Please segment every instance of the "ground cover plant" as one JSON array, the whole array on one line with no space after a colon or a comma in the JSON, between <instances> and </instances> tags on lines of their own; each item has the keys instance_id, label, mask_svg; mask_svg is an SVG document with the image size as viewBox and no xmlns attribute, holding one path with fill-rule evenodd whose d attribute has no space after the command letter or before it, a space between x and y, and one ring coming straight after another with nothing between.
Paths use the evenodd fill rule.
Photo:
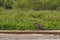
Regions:
<instances>
[{"instance_id":1,"label":"ground cover plant","mask_svg":"<svg viewBox=\"0 0 60 40\"><path fill-rule=\"evenodd\" d=\"M42 25L42 27L43 25L45 29L50 30L60 30L60 1L58 0L0 0L0 30L37 30L37 29L34 24L34 23L38 23Z\"/></svg>"}]
</instances>

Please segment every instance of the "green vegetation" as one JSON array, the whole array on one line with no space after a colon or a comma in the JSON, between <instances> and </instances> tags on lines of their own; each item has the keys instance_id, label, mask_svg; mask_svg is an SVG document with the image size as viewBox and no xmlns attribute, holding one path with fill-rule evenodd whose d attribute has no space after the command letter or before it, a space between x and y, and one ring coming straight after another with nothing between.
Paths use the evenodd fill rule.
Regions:
<instances>
[{"instance_id":1,"label":"green vegetation","mask_svg":"<svg viewBox=\"0 0 60 40\"><path fill-rule=\"evenodd\" d=\"M54 30L52 29L56 30L60 30L60 0L0 0L0 30L36 30L34 23L36 23L36 22L41 24L42 25L47 29L50 30Z\"/></svg>"},{"instance_id":2,"label":"green vegetation","mask_svg":"<svg viewBox=\"0 0 60 40\"><path fill-rule=\"evenodd\" d=\"M6 10L4 11L0 11L0 29L6 29L10 30L15 29L20 30L24 30L28 29L26 30L31 29L32 30L36 29L34 25L35 22L37 22L43 25L43 27L44 25L46 29L60 29L60 12L58 11L36 11L28 10L30 11L17 10Z\"/></svg>"},{"instance_id":3,"label":"green vegetation","mask_svg":"<svg viewBox=\"0 0 60 40\"><path fill-rule=\"evenodd\" d=\"M6 9L18 9L16 8L24 9L24 8L36 10L49 10L47 9L51 10L55 10L58 9L56 10L60 9L60 0L0 0L0 6L1 6Z\"/></svg>"}]
</instances>

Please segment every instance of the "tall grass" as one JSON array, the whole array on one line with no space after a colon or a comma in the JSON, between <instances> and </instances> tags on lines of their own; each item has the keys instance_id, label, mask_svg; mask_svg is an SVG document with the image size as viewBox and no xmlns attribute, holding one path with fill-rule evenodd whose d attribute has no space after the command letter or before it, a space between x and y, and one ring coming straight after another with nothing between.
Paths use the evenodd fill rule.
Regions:
<instances>
[{"instance_id":1,"label":"tall grass","mask_svg":"<svg viewBox=\"0 0 60 40\"><path fill-rule=\"evenodd\" d=\"M51 29L49 30L56 29L56 30L60 29L60 11L59 13L60 9L60 0L0 0L0 30L3 30L1 29L6 30L36 30L34 23L36 23L36 22L41 24L42 25L47 29Z\"/></svg>"},{"instance_id":2,"label":"tall grass","mask_svg":"<svg viewBox=\"0 0 60 40\"><path fill-rule=\"evenodd\" d=\"M36 30L34 23L37 22L44 26L45 28L50 30L55 29L53 30L57 29L56 30L60 29L60 12L58 11L35 11L31 10L25 11L18 9L14 10L16 9L12 10L10 10L0 11L0 29L3 30Z\"/></svg>"}]
</instances>

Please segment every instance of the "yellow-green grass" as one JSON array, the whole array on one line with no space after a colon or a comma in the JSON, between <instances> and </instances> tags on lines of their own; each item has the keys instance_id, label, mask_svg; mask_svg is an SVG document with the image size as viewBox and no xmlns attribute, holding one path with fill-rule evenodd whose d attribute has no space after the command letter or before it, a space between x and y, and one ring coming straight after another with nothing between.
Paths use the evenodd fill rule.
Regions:
<instances>
[{"instance_id":1,"label":"yellow-green grass","mask_svg":"<svg viewBox=\"0 0 60 40\"><path fill-rule=\"evenodd\" d=\"M48 30L60 30L60 12L58 11L46 11L48 10L44 11L40 11L42 10L38 11L28 10L29 11L26 10L14 9L12 10L6 10L0 11L0 30L36 30L36 28L34 24L35 22L36 24L36 22L41 24L42 25Z\"/></svg>"}]
</instances>

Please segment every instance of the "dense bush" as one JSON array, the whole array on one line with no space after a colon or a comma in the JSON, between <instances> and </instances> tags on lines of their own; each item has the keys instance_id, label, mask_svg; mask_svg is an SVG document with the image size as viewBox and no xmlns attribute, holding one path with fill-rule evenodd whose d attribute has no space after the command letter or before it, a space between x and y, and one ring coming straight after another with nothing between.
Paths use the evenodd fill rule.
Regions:
<instances>
[{"instance_id":1,"label":"dense bush","mask_svg":"<svg viewBox=\"0 0 60 40\"><path fill-rule=\"evenodd\" d=\"M3 4L1 0L0 1L0 6L3 6Z\"/></svg>"},{"instance_id":2,"label":"dense bush","mask_svg":"<svg viewBox=\"0 0 60 40\"><path fill-rule=\"evenodd\" d=\"M23 8L27 9L25 8L29 9L38 10L36 11L41 10L55 10L59 8L60 6L60 0L0 0L0 6L4 6L6 9L6 6L8 10L9 9L12 8L10 9L15 8L13 9L18 8L25 9ZM8 7L9 7L10 8L8 8Z\"/></svg>"},{"instance_id":3,"label":"dense bush","mask_svg":"<svg viewBox=\"0 0 60 40\"><path fill-rule=\"evenodd\" d=\"M13 1L11 0L0 0L0 6L2 6L6 9L12 9Z\"/></svg>"},{"instance_id":4,"label":"dense bush","mask_svg":"<svg viewBox=\"0 0 60 40\"><path fill-rule=\"evenodd\" d=\"M27 8L35 10L56 10L59 6L60 8L60 1L56 0L24 0L26 1L22 0L25 1L20 4L19 2L20 5L17 5L21 7L19 8L23 7L21 8Z\"/></svg>"}]
</instances>

